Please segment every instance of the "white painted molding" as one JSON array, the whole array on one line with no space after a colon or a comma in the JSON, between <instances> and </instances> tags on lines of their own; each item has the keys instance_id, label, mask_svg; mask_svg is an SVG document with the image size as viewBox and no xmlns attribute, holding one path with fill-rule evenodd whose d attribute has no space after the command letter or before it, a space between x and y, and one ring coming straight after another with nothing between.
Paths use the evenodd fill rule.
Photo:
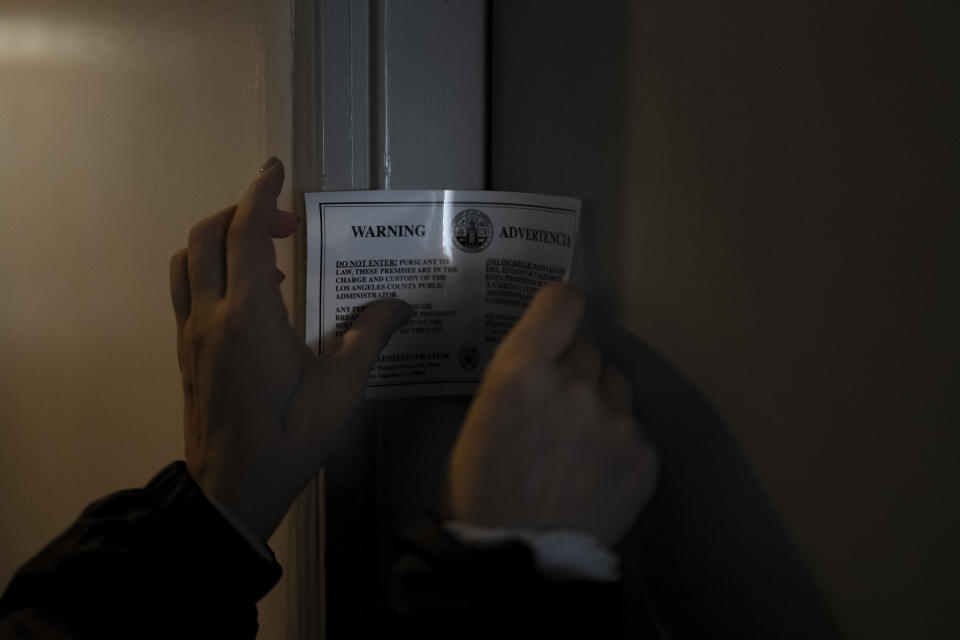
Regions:
<instances>
[{"instance_id":1,"label":"white painted molding","mask_svg":"<svg viewBox=\"0 0 960 640\"><path fill-rule=\"evenodd\" d=\"M302 195L305 191L383 188L485 188L487 179L487 0L293 0L296 6L294 49L294 152L293 181L298 210L302 210ZM379 559L383 525L380 483L390 482L379 465L383 452L378 435L389 419L386 411L369 412L347 430L354 434L343 447L342 458L331 462L325 475L331 501L325 501L320 482L311 483L297 504L293 536L297 550L296 639L327 637L377 637L382 630L377 615L382 601ZM461 410L445 411L427 401L408 403L393 418L423 421L426 427L409 431L409 438L425 439L424 451L442 450L452 427L457 428ZM324 542L337 541L336 562L326 569ZM305 245L298 245L298 273L304 283ZM302 285L297 306L298 324L303 331L304 298ZM326 582L337 603L327 608Z\"/></svg>"}]
</instances>

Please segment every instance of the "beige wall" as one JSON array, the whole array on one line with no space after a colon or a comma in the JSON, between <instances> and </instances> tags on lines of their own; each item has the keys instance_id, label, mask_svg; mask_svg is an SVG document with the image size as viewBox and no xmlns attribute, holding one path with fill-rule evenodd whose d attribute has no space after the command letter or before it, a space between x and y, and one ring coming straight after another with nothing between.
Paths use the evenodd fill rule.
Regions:
<instances>
[{"instance_id":1,"label":"beige wall","mask_svg":"<svg viewBox=\"0 0 960 640\"><path fill-rule=\"evenodd\" d=\"M4 1L0 9L0 579L5 586L16 567L64 528L88 501L119 488L142 484L166 462L182 456L181 406L167 278L168 256L183 245L192 222L236 200L267 154L289 157L289 3L254 0L131 2L125 0L37 2ZM282 259L289 265L291 253L286 245ZM280 604L266 603L276 613Z\"/></svg>"}]
</instances>

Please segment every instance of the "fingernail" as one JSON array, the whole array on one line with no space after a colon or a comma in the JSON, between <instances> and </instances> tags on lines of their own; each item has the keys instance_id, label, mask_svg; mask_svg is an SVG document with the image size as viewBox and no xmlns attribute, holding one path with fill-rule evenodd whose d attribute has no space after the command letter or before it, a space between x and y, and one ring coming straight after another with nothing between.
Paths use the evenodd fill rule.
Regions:
<instances>
[{"instance_id":1,"label":"fingernail","mask_svg":"<svg viewBox=\"0 0 960 640\"><path fill-rule=\"evenodd\" d=\"M259 170L260 174L269 169L279 162L278 158L275 156L271 156L261 167Z\"/></svg>"}]
</instances>

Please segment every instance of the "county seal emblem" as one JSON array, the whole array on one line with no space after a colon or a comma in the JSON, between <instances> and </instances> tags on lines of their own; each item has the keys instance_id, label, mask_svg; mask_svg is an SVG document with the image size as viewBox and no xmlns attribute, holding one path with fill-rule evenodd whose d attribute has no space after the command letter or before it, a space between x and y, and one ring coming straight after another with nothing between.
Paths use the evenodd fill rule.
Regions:
<instances>
[{"instance_id":1,"label":"county seal emblem","mask_svg":"<svg viewBox=\"0 0 960 640\"><path fill-rule=\"evenodd\" d=\"M482 211L478 209L465 209L457 214L453 219L452 232L454 244L463 251L469 253L477 253L484 250L492 241L494 234L493 224L490 218Z\"/></svg>"}]
</instances>

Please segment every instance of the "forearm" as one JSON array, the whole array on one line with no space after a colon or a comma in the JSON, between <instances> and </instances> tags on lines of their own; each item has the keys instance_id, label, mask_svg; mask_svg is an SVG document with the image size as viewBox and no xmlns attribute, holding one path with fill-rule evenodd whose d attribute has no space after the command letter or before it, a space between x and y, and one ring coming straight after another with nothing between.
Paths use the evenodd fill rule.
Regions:
<instances>
[{"instance_id":1,"label":"forearm","mask_svg":"<svg viewBox=\"0 0 960 640\"><path fill-rule=\"evenodd\" d=\"M145 488L119 492L92 503L71 527L27 563L16 573L0 602L0 637L12 636L19 627L52 624L66 631L66 636L187 637L223 637L255 637L257 627L255 602L275 584L282 572L275 561L265 559L218 513L187 473L182 462L167 466Z\"/></svg>"}]
</instances>

